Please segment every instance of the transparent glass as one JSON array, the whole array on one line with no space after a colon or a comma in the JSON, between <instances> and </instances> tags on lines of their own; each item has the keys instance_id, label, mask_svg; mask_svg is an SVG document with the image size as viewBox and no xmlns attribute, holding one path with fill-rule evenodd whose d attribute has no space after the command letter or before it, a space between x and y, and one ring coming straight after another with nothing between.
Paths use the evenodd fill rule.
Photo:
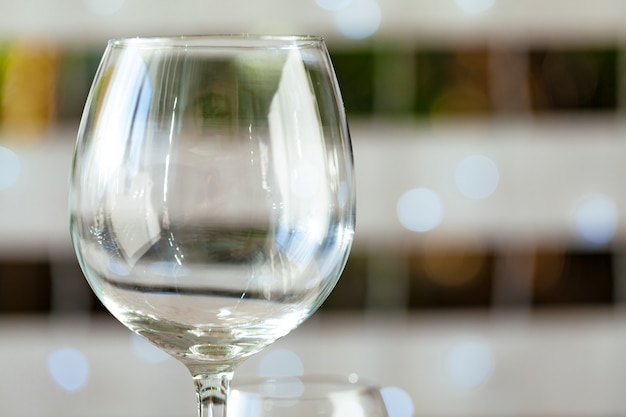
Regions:
<instances>
[{"instance_id":1,"label":"transparent glass","mask_svg":"<svg viewBox=\"0 0 626 417\"><path fill-rule=\"evenodd\" d=\"M99 67L81 121L71 173L70 208L71 233L78 260L93 291L119 321L187 365L196 382L201 415L223 416L232 373L240 362L294 329L320 306L336 284L352 244L355 219L355 191L351 145L341 97L324 40L316 37L266 37L240 35L110 40Z\"/></svg>"},{"instance_id":2,"label":"transparent glass","mask_svg":"<svg viewBox=\"0 0 626 417\"><path fill-rule=\"evenodd\" d=\"M229 417L385 417L389 416L380 390L376 385L361 380L352 382L346 377L318 375L308 375L301 377L273 377L238 381L234 385L232 400L229 406Z\"/></svg>"}]
</instances>

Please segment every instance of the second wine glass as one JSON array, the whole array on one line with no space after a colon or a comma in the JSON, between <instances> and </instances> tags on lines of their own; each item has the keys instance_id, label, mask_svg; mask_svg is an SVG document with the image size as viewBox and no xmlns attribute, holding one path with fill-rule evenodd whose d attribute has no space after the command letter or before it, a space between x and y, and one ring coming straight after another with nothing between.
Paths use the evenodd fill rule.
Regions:
<instances>
[{"instance_id":1,"label":"second wine glass","mask_svg":"<svg viewBox=\"0 0 626 417\"><path fill-rule=\"evenodd\" d=\"M308 375L306 376L285 376L258 378L239 381L234 391L234 400L229 409L229 417L386 417L390 417L380 387L370 382L337 375Z\"/></svg>"},{"instance_id":2,"label":"second wine glass","mask_svg":"<svg viewBox=\"0 0 626 417\"><path fill-rule=\"evenodd\" d=\"M355 217L355 193L351 146L340 93L323 39L309 36L271 37L241 35L162 38L115 39L108 44L89 95L81 123L71 173L70 216L72 238L81 267L94 292L118 320L185 364L196 382L200 415L223 415L232 373L240 362L291 331L313 313L331 292L346 262L353 237Z\"/></svg>"}]
</instances>

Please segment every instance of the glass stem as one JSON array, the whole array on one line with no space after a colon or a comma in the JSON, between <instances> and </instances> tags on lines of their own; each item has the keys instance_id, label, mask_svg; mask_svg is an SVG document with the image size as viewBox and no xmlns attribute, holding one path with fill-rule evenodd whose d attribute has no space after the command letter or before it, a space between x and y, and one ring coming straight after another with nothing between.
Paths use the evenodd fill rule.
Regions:
<instances>
[{"instance_id":1,"label":"glass stem","mask_svg":"<svg viewBox=\"0 0 626 417\"><path fill-rule=\"evenodd\" d=\"M213 374L197 374L193 376L196 389L196 393L198 402L198 417L226 417L227 413L227 399L229 394L231 381L233 376L233 372L221 372Z\"/></svg>"}]
</instances>

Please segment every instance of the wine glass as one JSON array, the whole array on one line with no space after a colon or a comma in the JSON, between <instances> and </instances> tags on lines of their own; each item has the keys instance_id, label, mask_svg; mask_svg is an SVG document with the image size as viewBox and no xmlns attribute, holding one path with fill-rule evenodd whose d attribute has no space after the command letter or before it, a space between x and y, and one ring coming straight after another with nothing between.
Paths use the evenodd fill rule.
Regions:
<instances>
[{"instance_id":1,"label":"wine glass","mask_svg":"<svg viewBox=\"0 0 626 417\"><path fill-rule=\"evenodd\" d=\"M353 237L355 218L355 193L351 145L339 89L323 38L311 36L262 36L238 35L122 39L109 41L90 91L79 129L71 173L70 208L71 235L81 268L96 295L119 321L186 365L195 380L200 416L223 416L233 372L240 362L288 333L311 315L330 294L346 262Z\"/></svg>"},{"instance_id":2,"label":"wine glass","mask_svg":"<svg viewBox=\"0 0 626 417\"><path fill-rule=\"evenodd\" d=\"M305 376L285 376L250 379L234 384L231 402L229 404L229 417L388 417L387 410L380 388L370 382L357 379L352 381L348 377L336 375L307 375Z\"/></svg>"}]
</instances>

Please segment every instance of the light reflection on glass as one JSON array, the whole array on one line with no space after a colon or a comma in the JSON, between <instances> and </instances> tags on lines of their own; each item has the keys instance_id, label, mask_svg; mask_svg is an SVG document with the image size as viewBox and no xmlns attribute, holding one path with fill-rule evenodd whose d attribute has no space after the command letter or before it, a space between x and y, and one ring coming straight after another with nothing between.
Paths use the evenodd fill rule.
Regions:
<instances>
[{"instance_id":1,"label":"light reflection on glass","mask_svg":"<svg viewBox=\"0 0 626 417\"><path fill-rule=\"evenodd\" d=\"M150 273L158 276L170 278L176 278L188 275L189 273L189 269L177 262L165 261L158 261L150 264L148 268Z\"/></svg>"},{"instance_id":2,"label":"light reflection on glass","mask_svg":"<svg viewBox=\"0 0 626 417\"><path fill-rule=\"evenodd\" d=\"M367 417L368 413L363 404L357 402L347 401L341 396L335 397L329 397L332 404L333 412L332 417L340 417L344 416L359 417Z\"/></svg>"},{"instance_id":3,"label":"light reflection on glass","mask_svg":"<svg viewBox=\"0 0 626 417\"><path fill-rule=\"evenodd\" d=\"M470 389L478 387L486 382L492 374L494 366L494 359L493 354L488 344L480 340L465 340L454 346L449 352L446 359L446 367L447 373L451 380L457 385L461 387Z\"/></svg>"},{"instance_id":4,"label":"light reflection on glass","mask_svg":"<svg viewBox=\"0 0 626 417\"><path fill-rule=\"evenodd\" d=\"M352 0L347 7L340 10L335 13L335 23L340 32L345 36L351 39L363 39L375 34L378 30L382 20L382 15L380 7L376 0Z\"/></svg>"},{"instance_id":5,"label":"light reflection on glass","mask_svg":"<svg viewBox=\"0 0 626 417\"><path fill-rule=\"evenodd\" d=\"M90 368L88 361L84 354L75 348L61 348L51 353L48 358L48 370L51 376L56 383L65 390L73 392L78 390L85 386L89 378Z\"/></svg>"},{"instance_id":6,"label":"light reflection on glass","mask_svg":"<svg viewBox=\"0 0 626 417\"><path fill-rule=\"evenodd\" d=\"M293 176L290 185L292 192L296 197L303 199L312 199L317 195L321 185L323 184L322 177L322 173L311 163L303 162L293 168L294 175Z\"/></svg>"},{"instance_id":7,"label":"light reflection on glass","mask_svg":"<svg viewBox=\"0 0 626 417\"><path fill-rule=\"evenodd\" d=\"M458 189L463 196L472 199L484 199L492 195L498 187L499 181L499 170L495 163L489 158L483 155L475 154L477 155L471 155L463 159L457 166L455 172L455 182Z\"/></svg>"},{"instance_id":8,"label":"light reflection on glass","mask_svg":"<svg viewBox=\"0 0 626 417\"><path fill-rule=\"evenodd\" d=\"M20 162L18 156L13 151L6 147L0 146L0 190L7 189L13 186L18 180L20 173Z\"/></svg>"},{"instance_id":9,"label":"light reflection on glass","mask_svg":"<svg viewBox=\"0 0 626 417\"><path fill-rule=\"evenodd\" d=\"M258 403L249 404L252 400L256 399L252 396L248 397L241 394L238 390L235 389L230 392L230 399L228 402L228 415L232 415L236 416L241 415L254 415L254 411L255 413L258 408Z\"/></svg>"},{"instance_id":10,"label":"light reflection on glass","mask_svg":"<svg viewBox=\"0 0 626 417\"><path fill-rule=\"evenodd\" d=\"M617 229L618 219L618 213L614 202L608 197L599 195L587 197L577 204L573 211L573 221L575 230L579 236L589 243L595 245L603 245L609 243L615 234Z\"/></svg>"},{"instance_id":11,"label":"light reflection on glass","mask_svg":"<svg viewBox=\"0 0 626 417\"><path fill-rule=\"evenodd\" d=\"M485 12L494 6L495 0L456 0L456 5L464 11L471 14L479 14Z\"/></svg>"},{"instance_id":12,"label":"light reflection on glass","mask_svg":"<svg viewBox=\"0 0 626 417\"><path fill-rule=\"evenodd\" d=\"M381 388L381 392L389 417L413 417L415 409L413 402L409 394L404 390L398 387L389 386Z\"/></svg>"},{"instance_id":13,"label":"light reflection on glass","mask_svg":"<svg viewBox=\"0 0 626 417\"><path fill-rule=\"evenodd\" d=\"M406 192L400 198L397 204L397 215L400 222L406 229L416 232L426 232L434 229L441 223L444 213L443 205L438 195L433 191L427 188L416 188Z\"/></svg>"}]
</instances>

